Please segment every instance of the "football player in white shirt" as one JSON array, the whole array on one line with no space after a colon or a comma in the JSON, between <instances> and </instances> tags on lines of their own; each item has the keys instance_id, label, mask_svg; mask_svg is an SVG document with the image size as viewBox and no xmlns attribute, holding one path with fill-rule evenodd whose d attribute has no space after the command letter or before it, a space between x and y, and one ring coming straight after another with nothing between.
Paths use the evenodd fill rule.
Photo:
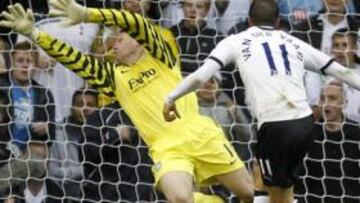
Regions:
<instances>
[{"instance_id":1,"label":"football player in white shirt","mask_svg":"<svg viewBox=\"0 0 360 203\"><path fill-rule=\"evenodd\" d=\"M267 189L271 203L293 203L293 184L297 176L297 169L307 151L307 146L314 138L309 136L313 126L312 111L307 102L307 96L303 81L305 69L335 77L355 88L360 90L360 76L351 70L344 67L328 56L302 41L289 35L283 31L275 30L279 23L279 15L278 6L275 0L253 0L249 13L249 23L253 26L241 33L229 36L217 45L203 66L185 79L165 100L163 112L165 120L172 121L178 117L175 101L188 93L197 89L223 67L232 62L236 63L245 85L247 101L251 108L254 115L258 120L258 140L256 154L261 169L263 181Z\"/></svg>"}]
</instances>

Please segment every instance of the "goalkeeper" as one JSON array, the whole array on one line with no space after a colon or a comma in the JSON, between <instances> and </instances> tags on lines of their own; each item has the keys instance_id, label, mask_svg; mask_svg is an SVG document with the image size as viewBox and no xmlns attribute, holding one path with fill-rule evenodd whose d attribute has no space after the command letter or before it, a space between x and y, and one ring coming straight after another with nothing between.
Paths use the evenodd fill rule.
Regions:
<instances>
[{"instance_id":1,"label":"goalkeeper","mask_svg":"<svg viewBox=\"0 0 360 203\"><path fill-rule=\"evenodd\" d=\"M90 56L83 54L66 44L35 28L33 24L33 15L31 10L24 11L21 5L9 6L7 10L0 15L6 20L0 21L0 26L11 28L17 32L28 36L49 55L86 80L91 85L105 94L118 100L135 125L143 139L149 147L149 152L154 162L153 171L155 178L155 184L162 190L169 201L174 203L201 202L222 202L221 198L214 196L208 196L193 192L194 188L193 182L203 185L220 182L232 191L244 202L253 202L253 183L246 169L225 137L221 129L209 118L202 116L198 113L198 107L195 94L190 94L177 102L177 107L182 113L176 121L169 123L163 119L161 110L166 96L182 79L178 62L168 45L150 22L139 15L122 10L86 8L79 5L72 0L50 1L52 8L49 15L65 17L64 24L73 25L81 22L102 23L109 26L119 26L119 30L112 48L115 55L116 64L107 62L103 63Z\"/></svg>"}]
</instances>

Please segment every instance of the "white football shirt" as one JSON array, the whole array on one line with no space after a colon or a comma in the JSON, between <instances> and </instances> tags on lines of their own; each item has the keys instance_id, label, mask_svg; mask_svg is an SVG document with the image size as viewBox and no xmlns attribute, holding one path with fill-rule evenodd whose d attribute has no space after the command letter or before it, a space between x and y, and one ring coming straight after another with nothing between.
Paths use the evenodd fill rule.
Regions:
<instances>
[{"instance_id":1,"label":"white football shirt","mask_svg":"<svg viewBox=\"0 0 360 203\"><path fill-rule=\"evenodd\" d=\"M302 41L282 31L272 29L271 27L256 27L254 26L241 33L234 35L228 37L219 43L217 47L213 50L209 58L214 60L223 65L235 62L238 68L244 83L246 91L246 99L254 115L258 120L259 127L265 122L281 121L297 119L309 116L312 112L307 100L307 95L304 83L304 77L305 69L320 72L326 69L333 61L330 57Z\"/></svg>"}]
</instances>

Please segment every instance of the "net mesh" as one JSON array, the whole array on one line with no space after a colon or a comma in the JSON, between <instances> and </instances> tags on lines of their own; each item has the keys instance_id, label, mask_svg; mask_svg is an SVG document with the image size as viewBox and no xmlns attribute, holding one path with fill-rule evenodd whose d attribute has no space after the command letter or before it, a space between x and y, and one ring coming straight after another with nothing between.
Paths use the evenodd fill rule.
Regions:
<instances>
[{"instance_id":1,"label":"net mesh","mask_svg":"<svg viewBox=\"0 0 360 203\"><path fill-rule=\"evenodd\" d=\"M59 64L48 58L44 52L37 50L39 57L33 72L28 71L18 72L20 79L33 88L22 89L8 78L8 70L17 70L19 56L12 55L12 51L19 49L16 45L28 39L8 30L1 28L0 55L1 76L0 81L0 187L1 201L12 200L34 202L44 198L46 202L166 202L162 194L154 189L152 171L153 164L148 154L147 148L139 136L131 121L118 104L95 92L79 78ZM348 121L343 121L345 128L335 137L325 130L323 123L319 121L319 140L315 141L314 151L305 158L300 171L301 176L295 187L296 196L300 202L359 202L360 174L360 148L358 124ZM188 33L181 21L185 17L179 1L162 1L150 1L148 7L144 6L134 12L144 12L157 23L169 28L176 39L184 75L196 70L218 42L229 34L243 31L247 26L247 12L250 4L250 0L226 0L211 4L206 25L198 26L198 31ZM201 114L211 117L219 123L238 154L251 172L253 168L254 156L254 146L256 142L256 121L251 115L244 98L244 89L239 73L232 64L223 69L201 89L197 92ZM8 1L0 2L1 11L5 10L7 6L19 2L25 7L33 10L36 16L36 26L79 49L101 60L112 60L106 49L107 41L102 38L107 29L99 25L82 24L69 28L60 27L58 18L48 18L48 6L46 0ZM293 12L293 1L278 1L283 6L281 27L296 36L311 42L311 34L323 32L311 27L310 19L317 15L324 5L319 1L305 1L304 7ZM78 1L90 7L109 8L120 8L125 1L96 0ZM347 11L348 16L357 14L353 4ZM229 201L235 198L233 194L227 192L226 197ZM128 4L129 9L136 7L136 0ZM92 101L94 95L98 96L97 102ZM350 28L356 32L358 27ZM314 47L319 42L314 41Z\"/></svg>"}]
</instances>

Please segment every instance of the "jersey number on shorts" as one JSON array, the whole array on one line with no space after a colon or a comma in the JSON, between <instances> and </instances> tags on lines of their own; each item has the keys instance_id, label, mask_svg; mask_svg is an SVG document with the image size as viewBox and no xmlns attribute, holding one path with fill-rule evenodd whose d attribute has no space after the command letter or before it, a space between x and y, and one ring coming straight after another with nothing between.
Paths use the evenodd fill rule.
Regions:
<instances>
[{"instance_id":1,"label":"jersey number on shorts","mask_svg":"<svg viewBox=\"0 0 360 203\"><path fill-rule=\"evenodd\" d=\"M264 159L259 159L260 167L262 175L270 177L273 175L271 167L270 162L268 159L262 160Z\"/></svg>"},{"instance_id":2,"label":"jersey number on shorts","mask_svg":"<svg viewBox=\"0 0 360 203\"><path fill-rule=\"evenodd\" d=\"M264 43L262 43L263 49L264 47L265 54L267 58L271 73L271 75L277 75L278 73L278 72L275 65L272 54L270 48L269 44L266 42ZM281 51L282 56L284 64L285 70L286 75L291 75L290 65L289 63L288 56L288 52L287 52L285 44L280 44L279 47Z\"/></svg>"}]
</instances>

